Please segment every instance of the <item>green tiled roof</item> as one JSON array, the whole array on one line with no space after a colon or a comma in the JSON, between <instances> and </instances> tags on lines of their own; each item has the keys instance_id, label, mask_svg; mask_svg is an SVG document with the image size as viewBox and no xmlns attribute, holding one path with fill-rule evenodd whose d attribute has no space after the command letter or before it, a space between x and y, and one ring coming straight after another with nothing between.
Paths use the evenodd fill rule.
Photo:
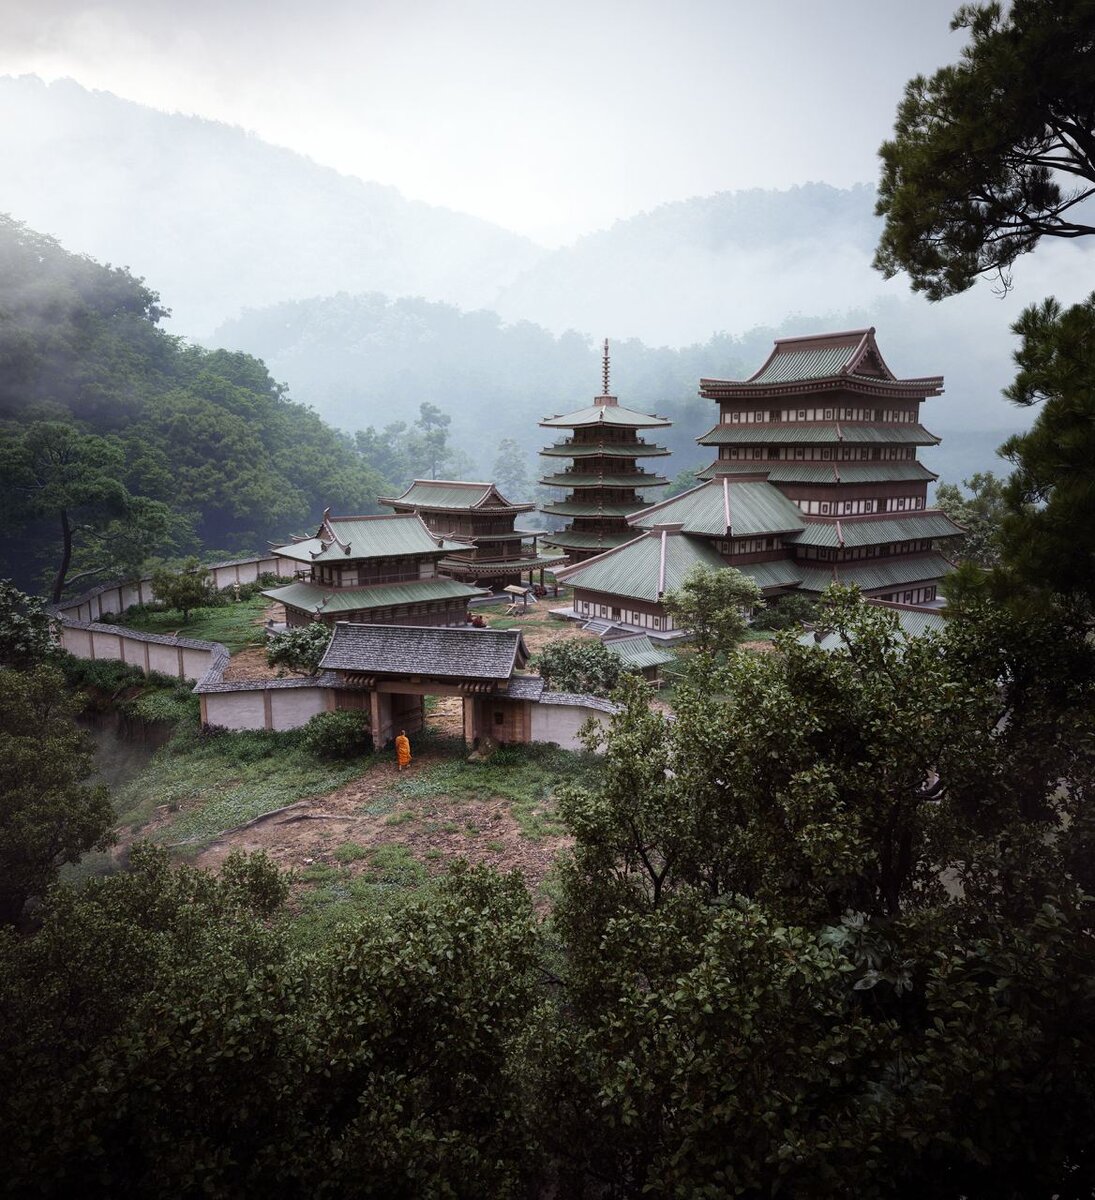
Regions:
<instances>
[{"instance_id":1,"label":"green tiled roof","mask_svg":"<svg viewBox=\"0 0 1095 1200\"><path fill-rule=\"evenodd\" d=\"M632 458L670 455L670 451L665 448L640 441L625 443L606 442L589 444L574 444L560 443L547 447L540 451L540 456L574 458L598 456L627 459Z\"/></svg>"},{"instance_id":2,"label":"green tiled roof","mask_svg":"<svg viewBox=\"0 0 1095 1200\"><path fill-rule=\"evenodd\" d=\"M847 547L857 547L901 541L955 537L961 535L962 530L940 510L882 518L852 519L821 522L807 522L802 532L787 539L797 544L836 548L842 544ZM838 537L837 523L840 527Z\"/></svg>"},{"instance_id":3,"label":"green tiled roof","mask_svg":"<svg viewBox=\"0 0 1095 1200\"><path fill-rule=\"evenodd\" d=\"M585 562L556 572L556 578L575 587L653 602L659 599L658 583L662 575L661 561L663 537L660 533L648 533ZM696 566L719 568L725 566L724 560L704 540L679 533L665 535L664 591L672 590L680 586L691 569Z\"/></svg>"},{"instance_id":4,"label":"green tiled roof","mask_svg":"<svg viewBox=\"0 0 1095 1200\"><path fill-rule=\"evenodd\" d=\"M866 425L847 422L806 422L793 424L772 422L749 425L717 425L696 440L703 445L800 445L855 444L934 445L941 440L918 424Z\"/></svg>"},{"instance_id":5,"label":"green tiled roof","mask_svg":"<svg viewBox=\"0 0 1095 1200\"><path fill-rule=\"evenodd\" d=\"M645 510L630 522L645 529L661 523L682 523L684 532L719 537L736 537L785 532L802 529L804 522L798 507L770 483L714 480Z\"/></svg>"},{"instance_id":6,"label":"green tiled roof","mask_svg":"<svg viewBox=\"0 0 1095 1200\"><path fill-rule=\"evenodd\" d=\"M265 591L261 594L295 609L314 614L328 614L477 596L485 593L481 590L449 579L432 579L360 588L331 588L308 582L300 582Z\"/></svg>"},{"instance_id":7,"label":"green tiled roof","mask_svg":"<svg viewBox=\"0 0 1095 1200\"><path fill-rule=\"evenodd\" d=\"M309 564L314 561L314 556L322 551L323 543L317 538L310 538L294 543L278 547L273 550L274 554Z\"/></svg>"},{"instance_id":8,"label":"green tiled roof","mask_svg":"<svg viewBox=\"0 0 1095 1200\"><path fill-rule=\"evenodd\" d=\"M746 381L702 379L700 384L703 392L729 393L789 384L827 383L846 384L850 382L867 384L874 388L917 394L938 394L943 382L941 377L897 380L879 353L873 327L834 333L777 339L769 357L758 371Z\"/></svg>"},{"instance_id":9,"label":"green tiled roof","mask_svg":"<svg viewBox=\"0 0 1095 1200\"><path fill-rule=\"evenodd\" d=\"M643 501L613 504L585 504L573 501L559 501L541 506L541 512L562 516L579 517L625 517L646 507Z\"/></svg>"},{"instance_id":10,"label":"green tiled roof","mask_svg":"<svg viewBox=\"0 0 1095 1200\"><path fill-rule=\"evenodd\" d=\"M750 383L768 383L823 379L841 373L847 365L851 354L855 347L846 345L827 349L817 350L804 349L775 354L763 368L750 379Z\"/></svg>"},{"instance_id":11,"label":"green tiled roof","mask_svg":"<svg viewBox=\"0 0 1095 1200\"><path fill-rule=\"evenodd\" d=\"M326 518L310 548L321 542L326 547L313 557L301 559L303 542L275 548L274 553L318 563L347 562L369 558L419 554L439 553L458 548L457 543L445 543L432 534L416 513L364 517ZM328 529L337 539L328 540Z\"/></svg>"},{"instance_id":12,"label":"green tiled roof","mask_svg":"<svg viewBox=\"0 0 1095 1200\"><path fill-rule=\"evenodd\" d=\"M864 592L888 588L895 588L922 581L942 578L955 569L941 554L931 554L900 556L883 561L817 566L799 563L803 590L820 593L833 582L858 585Z\"/></svg>"},{"instance_id":13,"label":"green tiled roof","mask_svg":"<svg viewBox=\"0 0 1095 1200\"><path fill-rule=\"evenodd\" d=\"M591 474L561 473L543 477L539 482L545 486L571 488L615 487L641 489L664 486L669 482L666 478L644 472L635 472L622 474Z\"/></svg>"},{"instance_id":14,"label":"green tiled roof","mask_svg":"<svg viewBox=\"0 0 1095 1200\"><path fill-rule=\"evenodd\" d=\"M846 484L886 482L929 481L937 478L936 474L914 459L897 462L837 462L807 463L772 460L717 460L703 471L698 473L698 478L711 478L741 474L766 474L771 483Z\"/></svg>"},{"instance_id":15,"label":"green tiled roof","mask_svg":"<svg viewBox=\"0 0 1095 1200\"><path fill-rule=\"evenodd\" d=\"M790 559L777 559L768 561L740 564L735 568L743 574L752 577L762 590L793 587L798 585L801 580L802 572L800 564Z\"/></svg>"},{"instance_id":16,"label":"green tiled roof","mask_svg":"<svg viewBox=\"0 0 1095 1200\"><path fill-rule=\"evenodd\" d=\"M551 428L576 428L600 425L635 428L669 427L673 422L664 418L635 411L617 404L609 405L592 405L568 414L552 416L541 421L540 426Z\"/></svg>"},{"instance_id":17,"label":"green tiled roof","mask_svg":"<svg viewBox=\"0 0 1095 1200\"><path fill-rule=\"evenodd\" d=\"M416 480L401 496L390 498L381 498L380 502L386 504L412 505L419 508L442 509L472 509L484 505L488 510L501 511L528 511L536 507L531 504L513 504L504 498L493 483L439 480ZM493 497L495 504L486 504Z\"/></svg>"},{"instance_id":18,"label":"green tiled roof","mask_svg":"<svg viewBox=\"0 0 1095 1200\"><path fill-rule=\"evenodd\" d=\"M616 638L605 640L602 644L625 665L636 670L644 670L674 661L675 656L671 653L655 646L647 635L643 634L634 637Z\"/></svg>"},{"instance_id":19,"label":"green tiled roof","mask_svg":"<svg viewBox=\"0 0 1095 1200\"><path fill-rule=\"evenodd\" d=\"M593 550L606 550L622 544L633 539L636 535L633 530L629 529L624 532L618 533L589 534L568 530L543 535L542 539L546 545L567 549Z\"/></svg>"}]
</instances>

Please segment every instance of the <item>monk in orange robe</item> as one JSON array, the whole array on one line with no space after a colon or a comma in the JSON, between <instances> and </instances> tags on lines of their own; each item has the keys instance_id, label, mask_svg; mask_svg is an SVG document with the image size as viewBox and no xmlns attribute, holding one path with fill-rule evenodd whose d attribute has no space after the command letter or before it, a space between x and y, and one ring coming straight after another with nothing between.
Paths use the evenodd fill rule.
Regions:
<instances>
[{"instance_id":1,"label":"monk in orange robe","mask_svg":"<svg viewBox=\"0 0 1095 1200\"><path fill-rule=\"evenodd\" d=\"M411 752L409 740L406 735L405 730L401 730L400 734L396 737L394 743L398 766L400 772L411 762Z\"/></svg>"}]
</instances>

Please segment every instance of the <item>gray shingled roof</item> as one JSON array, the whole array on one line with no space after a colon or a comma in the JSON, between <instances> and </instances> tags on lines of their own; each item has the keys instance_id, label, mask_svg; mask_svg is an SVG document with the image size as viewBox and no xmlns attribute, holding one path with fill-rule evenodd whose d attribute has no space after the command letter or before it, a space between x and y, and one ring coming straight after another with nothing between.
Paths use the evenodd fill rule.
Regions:
<instances>
[{"instance_id":1,"label":"gray shingled roof","mask_svg":"<svg viewBox=\"0 0 1095 1200\"><path fill-rule=\"evenodd\" d=\"M500 680L509 679L515 667L527 661L528 653L520 630L377 625L338 622L330 644L320 664L321 668L372 674L419 675Z\"/></svg>"}]
</instances>

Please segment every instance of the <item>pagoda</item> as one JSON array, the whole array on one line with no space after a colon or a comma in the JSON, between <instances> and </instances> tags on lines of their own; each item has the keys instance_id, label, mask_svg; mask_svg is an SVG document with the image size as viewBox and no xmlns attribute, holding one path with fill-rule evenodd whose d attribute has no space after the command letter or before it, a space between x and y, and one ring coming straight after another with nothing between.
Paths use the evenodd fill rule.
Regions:
<instances>
[{"instance_id":1,"label":"pagoda","mask_svg":"<svg viewBox=\"0 0 1095 1200\"><path fill-rule=\"evenodd\" d=\"M449 577L498 589L521 584L525 572L531 587L534 572L539 570L542 586L544 567L560 563L557 558L542 558L537 553L537 532L519 530L514 527L518 515L535 510L533 503L514 503L506 499L493 483L416 479L399 497L379 498L379 503L391 507L398 513L413 513L419 515L431 531L456 547L437 563L439 571Z\"/></svg>"},{"instance_id":2,"label":"pagoda","mask_svg":"<svg viewBox=\"0 0 1095 1200\"><path fill-rule=\"evenodd\" d=\"M315 537L297 539L273 550L276 555L302 564L294 582L261 593L284 606L289 627L320 621L332 626L338 621L425 626L453 626L465 624L469 600L485 592L441 574L439 564L447 555L467 547L434 534L417 514L333 517L327 510Z\"/></svg>"},{"instance_id":3,"label":"pagoda","mask_svg":"<svg viewBox=\"0 0 1095 1200\"><path fill-rule=\"evenodd\" d=\"M552 430L572 430L571 435L541 451L553 470L538 481L548 487L566 489L564 499L542 506L542 513L569 519L564 529L542 536L545 544L562 549L572 562L579 562L620 545L636 536L626 518L648 506L640 493L647 489L666 486L668 479L637 466L638 461L668 455L667 449L647 442L637 436L637 430L669 427L671 421L621 406L615 396L609 394L609 356L607 339L604 344L603 391L588 408L543 419L539 425ZM569 460L567 465L555 460Z\"/></svg>"},{"instance_id":4,"label":"pagoda","mask_svg":"<svg viewBox=\"0 0 1095 1200\"><path fill-rule=\"evenodd\" d=\"M818 595L831 583L854 584L868 597L898 605L934 605L941 579L954 568L937 547L963 531L941 511L927 508L927 486L936 476L917 460L917 448L940 441L920 424L920 403L942 393L942 377L897 380L881 357L872 329L779 340L761 369L746 381L701 380L701 394L719 403L720 422L697 441L717 449L718 457L699 476L703 484L628 517L628 524L639 538L558 573L557 578L574 586L573 614L664 633L674 628L660 601L694 566L732 566L753 577L769 597L793 590Z\"/></svg>"}]
</instances>

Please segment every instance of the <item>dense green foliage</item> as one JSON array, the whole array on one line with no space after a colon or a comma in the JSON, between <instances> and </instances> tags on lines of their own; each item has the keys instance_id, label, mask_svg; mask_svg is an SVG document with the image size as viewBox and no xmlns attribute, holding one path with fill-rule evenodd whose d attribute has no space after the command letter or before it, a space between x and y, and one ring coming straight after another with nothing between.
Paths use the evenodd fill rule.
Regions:
<instances>
[{"instance_id":1,"label":"dense green foliage","mask_svg":"<svg viewBox=\"0 0 1095 1200\"><path fill-rule=\"evenodd\" d=\"M45 603L39 598L28 596L20 591L8 580L0 579L0 667L21 669L35 665L48 659L54 651L55 623L46 611Z\"/></svg>"},{"instance_id":2,"label":"dense green foliage","mask_svg":"<svg viewBox=\"0 0 1095 1200\"><path fill-rule=\"evenodd\" d=\"M0 1098L0 1129L13 1164L3 1186L13 1193L113 1195L509 1197L771 1196L1041 1200L1088 1195L1095 1180L1095 943L1092 939L1095 825L1086 807L1095 779L1095 661L1083 610L1044 608L1029 616L973 605L940 636L903 641L893 615L836 588L825 599L842 647L830 653L782 637L774 654L695 655L676 691L674 720L652 710L643 685L627 680L602 761L587 760L559 804L576 844L553 886L554 914L536 931L525 886L478 869L430 880L402 847L339 846L335 866L307 869L318 888L298 930L285 922L285 882L261 860L230 859L218 877L170 867L163 853L136 848L130 873L47 898L36 931L0 939L0 1054L22 1082ZM411 797L505 794L533 803L551 774L572 774L557 750L524 747L481 764L451 761L400 778L379 813ZM289 735L193 735L204 776L282 775Z\"/></svg>"},{"instance_id":3,"label":"dense green foliage","mask_svg":"<svg viewBox=\"0 0 1095 1200\"><path fill-rule=\"evenodd\" d=\"M331 641L332 632L330 627L321 622L315 621L307 625L286 629L267 640L266 658L268 665L303 674L314 674L318 671L320 662Z\"/></svg>"},{"instance_id":4,"label":"dense green foliage","mask_svg":"<svg viewBox=\"0 0 1095 1200\"><path fill-rule=\"evenodd\" d=\"M271 921L285 897L284 883L263 859L232 858L217 879L200 871L171 869L163 852L135 849L132 873L93 884L82 896L60 891L51 901L32 940L0 939L0 1047L6 1067L25 1085L4 1090L0 1112L9 1168L2 1186L11 1194L106 1196L467 1197L514 1195L530 1161L528 1146L513 1125L518 1087L507 1049L529 1007L533 945L530 904L522 883L478 870L454 874L425 900L362 919L333 946L302 954Z\"/></svg>"},{"instance_id":5,"label":"dense green foliage","mask_svg":"<svg viewBox=\"0 0 1095 1200\"><path fill-rule=\"evenodd\" d=\"M552 690L606 696L615 689L624 671L622 661L598 640L573 638L557 640L546 645L532 660L532 664Z\"/></svg>"},{"instance_id":6,"label":"dense green foliage","mask_svg":"<svg viewBox=\"0 0 1095 1200\"><path fill-rule=\"evenodd\" d=\"M156 569L151 576L151 585L158 603L169 609L180 611L184 625L189 621L192 610L204 607L211 607L219 599L214 586L206 571L195 556L185 560L176 570L165 566Z\"/></svg>"},{"instance_id":7,"label":"dense green foliage","mask_svg":"<svg viewBox=\"0 0 1095 1200\"><path fill-rule=\"evenodd\" d=\"M964 537L953 541L948 539L943 548L948 555L962 563L970 563L983 568L993 568L1000 563L1002 527L1007 510L1004 481L991 472L976 473L961 486L940 482L935 491L935 504L964 529Z\"/></svg>"},{"instance_id":8,"label":"dense green foliage","mask_svg":"<svg viewBox=\"0 0 1095 1200\"><path fill-rule=\"evenodd\" d=\"M25 584L45 564L64 587L70 541L76 571L126 571L154 550L229 547L250 550L316 519L324 507L353 512L371 511L385 485L347 439L328 427L309 409L289 401L261 363L249 356L189 346L157 328L164 312L155 293L129 274L65 252L56 242L0 215L0 454L5 467L0 487L11 512L26 523L22 547L5 545L4 569Z\"/></svg>"},{"instance_id":9,"label":"dense green foliage","mask_svg":"<svg viewBox=\"0 0 1095 1200\"><path fill-rule=\"evenodd\" d=\"M817 614L817 604L807 595L796 592L791 592L775 599L766 606L760 619L767 629L775 631L797 628L806 622L812 622Z\"/></svg>"},{"instance_id":10,"label":"dense green foliage","mask_svg":"<svg viewBox=\"0 0 1095 1200\"><path fill-rule=\"evenodd\" d=\"M26 671L0 670L0 923L18 921L28 899L43 894L62 864L75 862L88 849L110 845L113 814L104 788L86 783L93 767L90 740L72 722L80 703L66 694L61 673L55 667L45 666Z\"/></svg>"},{"instance_id":11,"label":"dense green foliage","mask_svg":"<svg viewBox=\"0 0 1095 1200\"><path fill-rule=\"evenodd\" d=\"M1064 309L1052 299L1026 310L1013 329L1023 340L1015 357L1019 369L1014 385L1004 394L1021 406L1042 405L1037 419L1028 433L1011 437L1001 451L1016 467L1004 491L1008 510L1002 531L1004 563L1010 573L1028 587L1079 593L1095 599L1095 299L1094 295L1083 303Z\"/></svg>"},{"instance_id":12,"label":"dense green foliage","mask_svg":"<svg viewBox=\"0 0 1095 1200\"><path fill-rule=\"evenodd\" d=\"M361 756L373 747L367 716L359 711L335 711L317 714L311 718L303 728L302 737L306 747L321 758L344 759Z\"/></svg>"},{"instance_id":13,"label":"dense green foliage","mask_svg":"<svg viewBox=\"0 0 1095 1200\"><path fill-rule=\"evenodd\" d=\"M742 640L747 629L747 615L763 609L765 604L761 590L752 578L733 568L713 569L697 566L689 572L681 586L665 593L661 601L667 613L674 618L677 627L691 634L697 649L705 653L726 652Z\"/></svg>"},{"instance_id":14,"label":"dense green foliage","mask_svg":"<svg viewBox=\"0 0 1095 1200\"><path fill-rule=\"evenodd\" d=\"M1006 12L1000 3L968 4L959 9L952 26L969 30L971 39L959 63L910 81L898 113L894 139L881 147L883 165L877 212L887 219L875 263L887 276L907 270L913 286L935 300L968 289L979 275L996 271L1006 287L1014 259L1034 248L1043 236L1071 238L1095 233L1095 226L1085 223L1080 205L1095 193L1095 11L1087 0L1013 0Z\"/></svg>"},{"instance_id":15,"label":"dense green foliage","mask_svg":"<svg viewBox=\"0 0 1095 1200\"><path fill-rule=\"evenodd\" d=\"M995 610L972 615L937 637L901 644L893 616L836 593L829 614L848 647L829 654L785 640L775 655L733 655L716 677L706 668L677 690L675 721L656 714L636 687L609 737L603 785L571 794L563 812L577 839L555 914L555 932L567 948L559 1003L545 1006L528 1034L531 1114L572 1195L671 1196L1052 1197L1089 1195L1093 1180L1095 964L1091 891L1092 659L1082 622L1065 615L1020 621Z\"/></svg>"}]
</instances>

